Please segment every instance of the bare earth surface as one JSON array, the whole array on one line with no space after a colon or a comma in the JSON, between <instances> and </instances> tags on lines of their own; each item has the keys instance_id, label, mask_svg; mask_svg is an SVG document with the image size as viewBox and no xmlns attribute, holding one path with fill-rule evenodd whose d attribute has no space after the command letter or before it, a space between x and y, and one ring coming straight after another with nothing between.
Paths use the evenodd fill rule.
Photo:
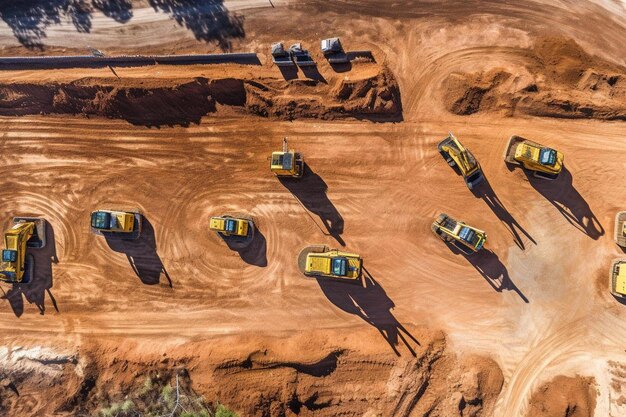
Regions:
<instances>
[{"instance_id":1,"label":"bare earth surface","mask_svg":"<svg viewBox=\"0 0 626 417\"><path fill-rule=\"evenodd\" d=\"M0 220L5 228L13 215L40 214L49 221L48 247L36 254L37 275L30 285L3 286L0 407L9 415L90 415L109 393L140 385L148 372L186 369L194 390L247 415L446 416L626 416L626 308L607 293L609 261L624 254L613 242L613 217L623 207L626 91L626 5L621 2L391 2L384 7L375 0L226 1L212 27L192 24L202 7L191 12L164 1L136 1L123 10L96 9L87 17L44 11L39 24L20 25L13 8L0 6L2 54L84 53L88 44L108 53L178 53L229 50L258 52L261 64L3 71L0 83L0 176ZM363 287L306 279L296 270L299 248L318 242L362 254L366 271ZM563 151L566 168L557 181L546 183L506 166L501 158L509 136L517 134ZM109 242L89 232L89 213L96 208L140 208L147 218L141 239L133 243ZM430 232L431 221L444 211L488 232L487 250L468 258L453 252ZM474 194L438 154L436 144L451 131L475 153L489 181ZM208 216L224 212L250 213L259 227L253 247L236 253L208 230ZM304 42L319 63L314 73L285 74L272 66L267 47L275 40ZM279 148L283 135L305 156L309 175L299 183L281 183L268 172L268 155ZM318 39L338 34L348 50L370 50L374 60L360 60L338 71L322 60Z\"/></svg>"}]
</instances>

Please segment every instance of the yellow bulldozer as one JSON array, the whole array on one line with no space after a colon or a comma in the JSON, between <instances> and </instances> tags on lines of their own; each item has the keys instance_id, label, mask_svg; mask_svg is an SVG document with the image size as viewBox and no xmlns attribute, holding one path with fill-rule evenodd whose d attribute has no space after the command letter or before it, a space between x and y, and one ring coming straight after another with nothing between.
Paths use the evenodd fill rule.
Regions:
<instances>
[{"instance_id":1,"label":"yellow bulldozer","mask_svg":"<svg viewBox=\"0 0 626 417\"><path fill-rule=\"evenodd\" d=\"M306 247L302 250L298 258L298 264L299 268L304 275L310 277L322 277L357 282L360 280L362 272L362 258L357 254L340 251L336 249L330 249L324 245L314 245Z\"/></svg>"},{"instance_id":2,"label":"yellow bulldozer","mask_svg":"<svg viewBox=\"0 0 626 417\"><path fill-rule=\"evenodd\" d=\"M277 177L288 178L302 178L304 171L304 161L303 157L300 153L293 150L289 150L287 138L283 138L283 146L282 151L273 152L271 156L270 169Z\"/></svg>"},{"instance_id":3,"label":"yellow bulldozer","mask_svg":"<svg viewBox=\"0 0 626 417\"><path fill-rule=\"evenodd\" d=\"M468 188L472 190L485 179L480 165L472 153L462 145L460 141L450 132L449 135L438 144L438 150L451 167L457 167L463 177Z\"/></svg>"},{"instance_id":4,"label":"yellow bulldozer","mask_svg":"<svg viewBox=\"0 0 626 417\"><path fill-rule=\"evenodd\" d=\"M525 169L531 171L535 177L552 180L557 178L563 167L564 155L560 152L519 136L514 135L509 140L504 153L504 159L506 163L520 165Z\"/></svg>"},{"instance_id":5,"label":"yellow bulldozer","mask_svg":"<svg viewBox=\"0 0 626 417\"><path fill-rule=\"evenodd\" d=\"M45 236L45 228L46 224L44 219L32 217L15 217L13 220L13 226L5 232L4 239L4 248L2 251L2 261L0 265L0 280L5 282L14 283L28 283L34 274L34 257L28 253L28 248L42 248L46 245Z\"/></svg>"},{"instance_id":6,"label":"yellow bulldozer","mask_svg":"<svg viewBox=\"0 0 626 417\"><path fill-rule=\"evenodd\" d=\"M209 227L212 230L226 237L233 236L238 236L243 237L248 236L251 228L249 219L231 217L227 215L215 216L210 218Z\"/></svg>"},{"instance_id":7,"label":"yellow bulldozer","mask_svg":"<svg viewBox=\"0 0 626 417\"><path fill-rule=\"evenodd\" d=\"M91 231L96 234L102 235L108 238L116 238L128 240L133 240L138 238L141 234L142 216L139 210L126 211L120 210L111 210L103 209L91 212Z\"/></svg>"},{"instance_id":8,"label":"yellow bulldozer","mask_svg":"<svg viewBox=\"0 0 626 417\"><path fill-rule=\"evenodd\" d=\"M478 251L482 249L487 239L487 234L483 231L468 225L462 221L457 220L442 212L432 224L431 229L437 236L446 242L454 245L465 254L470 254Z\"/></svg>"}]
</instances>

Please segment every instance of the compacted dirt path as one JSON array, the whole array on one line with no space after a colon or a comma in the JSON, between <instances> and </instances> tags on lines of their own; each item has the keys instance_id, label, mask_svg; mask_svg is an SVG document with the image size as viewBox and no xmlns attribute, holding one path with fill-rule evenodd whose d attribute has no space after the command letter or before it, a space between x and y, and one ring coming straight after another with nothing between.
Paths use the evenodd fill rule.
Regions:
<instances>
[{"instance_id":1,"label":"compacted dirt path","mask_svg":"<svg viewBox=\"0 0 626 417\"><path fill-rule=\"evenodd\" d=\"M594 376L598 392L596 415L620 415L625 411L612 394L608 362L624 362L625 307L607 293L607 277L610 260L624 253L612 242L614 212L624 209L624 123L579 119L509 117L498 111L461 116L451 114L442 103L450 73L503 68L515 74L525 62L522 54L539 34L577 41L586 52L623 66L624 46L603 41L624 32L624 6L589 3L582 5L528 3L524 8L497 2L486 2L483 12L455 20L474 8L415 4L383 10L372 1L310 2L266 5L235 0L225 6L245 16L247 38L233 39L234 44L261 52L260 78L282 77L267 61L266 47L272 39L299 37L314 46L322 33L307 30L325 19L339 19L347 24L340 32L346 44L373 50L377 63L386 65L398 81L403 106L402 121L379 123L355 120L271 119L225 109L187 126L144 127L121 120L75 115L32 115L0 118L0 222L5 228L14 214L38 214L49 220L49 246L37 256L37 278L30 286L2 287L5 294L0 313L0 326L8 343L46 343L47 338L67 337L74 343L112 336L161 340L208 340L212 335L293 334L324 329L371 328L371 343L390 343L402 356L410 352L402 341L408 325L445 330L453 350L461 355L477 353L493 357L503 371L504 385L493 414L500 417L525 415L533 391L558 374ZM368 290L305 279L297 271L296 258L301 246L318 243L357 252L363 256ZM504 164L502 156L507 139L515 133L563 151L566 169L557 181L544 183ZM142 238L131 244L112 243L89 233L89 213L96 208L141 208L146 220ZM453 252L432 234L429 224L443 211L488 232L486 251L470 258ZM473 194L438 154L436 145L451 130L479 159L489 183ZM258 227L258 239L251 248L237 253L208 231L208 217L226 211L252 214ZM285 137L306 157L308 176L300 183L282 183L269 173L268 158ZM111 76L107 69L77 72L11 71L2 83L57 81ZM115 69L118 77L179 78L219 73L220 67L207 68L203 74L189 67ZM93 41L112 42L126 24L93 17ZM141 32L161 23L162 14L139 7L126 25ZM276 28L271 35L260 33L270 16L292 16L303 25ZM173 32L188 51L198 42L181 28ZM228 76L254 79L251 68L228 67ZM52 25L47 42L54 47L68 47L55 39L63 29ZM320 64L322 80L336 76L328 65ZM297 20L313 11L319 14L310 20ZM8 28L0 28L0 35L10 39ZM603 27L588 23L605 19Z\"/></svg>"}]
</instances>

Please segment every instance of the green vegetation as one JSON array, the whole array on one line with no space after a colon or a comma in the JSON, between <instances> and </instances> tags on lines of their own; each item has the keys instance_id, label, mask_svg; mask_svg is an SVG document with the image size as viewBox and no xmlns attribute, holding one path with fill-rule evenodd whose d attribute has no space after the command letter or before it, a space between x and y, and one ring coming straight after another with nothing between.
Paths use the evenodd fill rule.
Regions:
<instances>
[{"instance_id":1,"label":"green vegetation","mask_svg":"<svg viewBox=\"0 0 626 417\"><path fill-rule=\"evenodd\" d=\"M141 380L137 381L136 388L124 393L123 400L114 402L99 408L98 413L99 417L160 417L164 416L183 417L239 417L238 414L221 404L214 405L208 402L201 396L196 394L191 387L191 382L187 374L183 377L169 374L163 375L153 372L152 375L145 378L142 384Z\"/></svg>"}]
</instances>

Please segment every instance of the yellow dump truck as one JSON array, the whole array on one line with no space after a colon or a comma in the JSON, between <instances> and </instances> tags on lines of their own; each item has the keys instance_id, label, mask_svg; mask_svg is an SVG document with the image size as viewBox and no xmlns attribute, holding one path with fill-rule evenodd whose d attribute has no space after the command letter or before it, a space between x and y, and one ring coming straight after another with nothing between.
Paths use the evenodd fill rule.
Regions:
<instances>
[{"instance_id":1,"label":"yellow dump truck","mask_svg":"<svg viewBox=\"0 0 626 417\"><path fill-rule=\"evenodd\" d=\"M209 228L224 236L239 236L243 237L248 235L250 228L250 221L247 219L237 218L225 215L223 216L215 216L210 218Z\"/></svg>"},{"instance_id":2,"label":"yellow dump truck","mask_svg":"<svg viewBox=\"0 0 626 417\"><path fill-rule=\"evenodd\" d=\"M611 293L616 297L626 301L626 259L616 259L612 262L611 269L609 275L609 289Z\"/></svg>"},{"instance_id":3,"label":"yellow dump truck","mask_svg":"<svg viewBox=\"0 0 626 417\"><path fill-rule=\"evenodd\" d=\"M12 227L4 233L4 248L2 251L2 261L0 265L0 280L11 283L26 283L33 276L34 266L34 257L27 253L27 248L41 248L45 246L45 220L40 218L33 218L19 217L13 219L14 223Z\"/></svg>"},{"instance_id":4,"label":"yellow dump truck","mask_svg":"<svg viewBox=\"0 0 626 417\"><path fill-rule=\"evenodd\" d=\"M482 183L485 179L480 165L472 153L462 145L460 141L451 133L438 144L438 150L451 167L457 167L464 179L467 186L470 190L474 189L478 184Z\"/></svg>"},{"instance_id":5,"label":"yellow dump truck","mask_svg":"<svg viewBox=\"0 0 626 417\"><path fill-rule=\"evenodd\" d=\"M301 253L299 263L302 262L301 269L306 276L313 277L323 277L359 281L362 271L362 259L358 254L343 252L336 249L331 249L321 246L311 246L304 249Z\"/></svg>"},{"instance_id":6,"label":"yellow dump truck","mask_svg":"<svg viewBox=\"0 0 626 417\"><path fill-rule=\"evenodd\" d=\"M453 244L467 255L478 251L482 249L487 239L487 234L483 231L468 225L462 221L457 220L442 212L432 224L431 229L437 236L446 242Z\"/></svg>"},{"instance_id":7,"label":"yellow dump truck","mask_svg":"<svg viewBox=\"0 0 626 417\"><path fill-rule=\"evenodd\" d=\"M293 150L289 150L288 145L287 138L283 138L283 147L282 151L273 152L271 156L270 169L277 177L298 178L302 177L304 173L304 160L301 154Z\"/></svg>"},{"instance_id":8,"label":"yellow dump truck","mask_svg":"<svg viewBox=\"0 0 626 417\"><path fill-rule=\"evenodd\" d=\"M134 239L138 238L141 232L141 215L138 210L134 211L110 210L98 210L91 213L91 228L92 232L109 237L116 237L124 239Z\"/></svg>"},{"instance_id":9,"label":"yellow dump truck","mask_svg":"<svg viewBox=\"0 0 626 417\"><path fill-rule=\"evenodd\" d=\"M564 159L564 155L560 152L521 137L513 135L509 140L504 153L505 163L521 165L525 169L532 171L534 176L545 179L553 180L557 178L563 167Z\"/></svg>"}]
</instances>

